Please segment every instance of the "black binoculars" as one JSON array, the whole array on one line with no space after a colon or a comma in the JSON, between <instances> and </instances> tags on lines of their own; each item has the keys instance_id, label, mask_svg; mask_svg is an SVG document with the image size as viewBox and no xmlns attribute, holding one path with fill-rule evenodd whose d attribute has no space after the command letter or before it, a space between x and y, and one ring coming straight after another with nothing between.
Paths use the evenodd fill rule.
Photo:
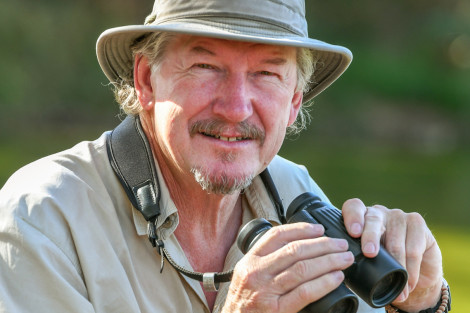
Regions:
<instances>
[{"instance_id":1,"label":"black binoculars","mask_svg":"<svg viewBox=\"0 0 470 313\"><path fill-rule=\"evenodd\" d=\"M379 253L375 258L367 258L362 253L360 240L349 236L343 222L341 211L330 204L323 202L314 194L307 192L295 198L289 206L286 215L287 223L305 222L324 225L325 235L329 237L347 239L349 246L349 250L353 253L355 261L350 267L343 271L345 275L345 283L322 298L306 306L301 312L306 313L356 313L359 303L356 294L372 307L377 308L383 307L391 303L402 291L407 283L408 275L404 268L381 246ZM243 226L237 239L238 246L243 253L247 252L265 232L273 226L265 219L256 219Z\"/></svg>"}]
</instances>

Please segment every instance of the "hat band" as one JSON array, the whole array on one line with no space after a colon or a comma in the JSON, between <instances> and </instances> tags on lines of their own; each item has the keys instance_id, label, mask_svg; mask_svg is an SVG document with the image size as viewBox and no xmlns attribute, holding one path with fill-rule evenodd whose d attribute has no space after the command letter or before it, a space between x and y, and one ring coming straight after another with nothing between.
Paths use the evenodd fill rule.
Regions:
<instances>
[{"instance_id":1,"label":"hat band","mask_svg":"<svg viewBox=\"0 0 470 313\"><path fill-rule=\"evenodd\" d=\"M195 28L202 30L209 28L216 33L229 33L245 35L252 35L270 37L283 37L287 36L302 37L306 37L306 35L287 24L265 18L241 16L237 16L233 14L225 15L206 14L197 16L191 15L168 18L161 20L155 20L154 16L152 15L146 18L145 25L173 25L183 29L185 28L190 29Z\"/></svg>"},{"instance_id":2,"label":"hat band","mask_svg":"<svg viewBox=\"0 0 470 313\"><path fill-rule=\"evenodd\" d=\"M268 20L242 19L236 17L214 16L205 16L197 18L187 17L169 19L148 25L154 25L165 26L183 31L183 30L187 30L189 34L193 31L205 31L210 32L206 35L210 36L210 33L217 34L234 34L244 36L252 36L270 38L303 37L303 35L288 27L279 23L272 23Z\"/></svg>"}]
</instances>

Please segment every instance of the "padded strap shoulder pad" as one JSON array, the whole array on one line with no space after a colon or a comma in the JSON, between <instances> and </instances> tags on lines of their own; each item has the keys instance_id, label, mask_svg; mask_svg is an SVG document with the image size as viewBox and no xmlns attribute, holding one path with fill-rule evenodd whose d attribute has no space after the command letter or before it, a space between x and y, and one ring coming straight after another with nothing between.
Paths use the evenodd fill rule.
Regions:
<instances>
[{"instance_id":1,"label":"padded strap shoulder pad","mask_svg":"<svg viewBox=\"0 0 470 313\"><path fill-rule=\"evenodd\" d=\"M114 171L126 192L128 197L131 202L143 215L147 221L154 221L160 213L159 205L160 193L153 155L148 141L143 130L138 116L127 116L109 135L107 139L107 150L109 160Z\"/></svg>"}]
</instances>

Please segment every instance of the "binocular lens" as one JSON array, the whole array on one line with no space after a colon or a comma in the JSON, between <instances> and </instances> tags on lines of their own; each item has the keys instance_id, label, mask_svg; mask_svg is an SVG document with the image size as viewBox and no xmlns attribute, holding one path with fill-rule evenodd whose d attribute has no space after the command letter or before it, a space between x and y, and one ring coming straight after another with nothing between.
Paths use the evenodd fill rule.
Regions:
<instances>
[{"instance_id":1,"label":"binocular lens","mask_svg":"<svg viewBox=\"0 0 470 313\"><path fill-rule=\"evenodd\" d=\"M246 254L256 242L260 239L262 235L272 227L271 223L264 219L260 218L251 221L244 226L240 232L237 238L237 244L242 253Z\"/></svg>"},{"instance_id":2,"label":"binocular lens","mask_svg":"<svg viewBox=\"0 0 470 313\"><path fill-rule=\"evenodd\" d=\"M372 300L375 305L379 307L386 305L395 299L400 292L401 292L403 288L402 285L406 284L406 280L401 272L392 272L379 281L372 291Z\"/></svg>"},{"instance_id":3,"label":"binocular lens","mask_svg":"<svg viewBox=\"0 0 470 313\"><path fill-rule=\"evenodd\" d=\"M351 299L346 299L342 301L333 306L330 311L327 312L329 313L355 313L357 309L357 303Z\"/></svg>"},{"instance_id":4,"label":"binocular lens","mask_svg":"<svg viewBox=\"0 0 470 313\"><path fill-rule=\"evenodd\" d=\"M334 294L338 295L338 289L332 292L332 293L321 299L316 302L310 304L298 313L357 313L358 303L357 297L353 294L348 295L342 298L333 297ZM346 289L346 288L343 284L343 288ZM341 296L341 291L339 293Z\"/></svg>"}]
</instances>

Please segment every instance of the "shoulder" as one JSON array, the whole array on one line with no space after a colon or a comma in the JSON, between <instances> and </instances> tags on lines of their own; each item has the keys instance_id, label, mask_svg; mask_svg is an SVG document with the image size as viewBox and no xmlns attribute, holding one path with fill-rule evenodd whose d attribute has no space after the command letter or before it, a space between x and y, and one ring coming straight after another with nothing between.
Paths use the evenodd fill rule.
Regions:
<instances>
[{"instance_id":1,"label":"shoulder","mask_svg":"<svg viewBox=\"0 0 470 313\"><path fill-rule=\"evenodd\" d=\"M303 182L310 177L308 171L305 166L297 164L278 155L276 155L271 162L268 167L273 177L276 176L290 177L288 178L299 180L299 182Z\"/></svg>"},{"instance_id":2,"label":"shoulder","mask_svg":"<svg viewBox=\"0 0 470 313\"><path fill-rule=\"evenodd\" d=\"M109 192L116 180L107 159L106 146L106 133L95 141L81 142L72 148L38 160L25 166L12 175L0 191L0 217L18 218L33 225L39 229L46 229L51 221L64 220L70 221L85 213L87 207L97 207L101 198L106 196ZM70 223L65 221L64 226Z\"/></svg>"},{"instance_id":3,"label":"shoulder","mask_svg":"<svg viewBox=\"0 0 470 313\"><path fill-rule=\"evenodd\" d=\"M94 175L98 168L103 166L106 157L105 134L95 141L82 142L69 149L37 160L21 168L11 176L0 191L2 196L11 195L17 196L23 193L31 194L32 192L51 191L51 189L61 189L71 181L82 179L83 183L87 181L87 176Z\"/></svg>"},{"instance_id":4,"label":"shoulder","mask_svg":"<svg viewBox=\"0 0 470 313\"><path fill-rule=\"evenodd\" d=\"M305 192L311 192L317 195L325 201L329 201L325 194L310 175L306 167L295 163L279 156L276 156L269 165L268 168L280 195L284 205L287 207L295 197Z\"/></svg>"}]
</instances>

